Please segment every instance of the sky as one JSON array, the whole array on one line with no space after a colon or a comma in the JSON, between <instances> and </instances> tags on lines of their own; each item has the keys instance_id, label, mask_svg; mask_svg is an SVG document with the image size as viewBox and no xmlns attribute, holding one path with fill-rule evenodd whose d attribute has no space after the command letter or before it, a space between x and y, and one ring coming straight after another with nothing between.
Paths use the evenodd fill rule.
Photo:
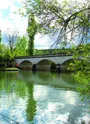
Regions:
<instances>
[{"instance_id":1,"label":"sky","mask_svg":"<svg viewBox=\"0 0 90 124\"><path fill-rule=\"evenodd\" d=\"M26 17L20 17L22 16L17 13L18 14L13 13L18 11L18 10L21 6L21 4L22 0L1 0L0 3L0 29L2 32L2 37L3 35L6 31L8 27L10 30L17 30L19 31L19 35L21 36L26 34L27 24L28 26L28 21ZM35 42L34 40L35 46L35 48L38 49L45 49L49 48L48 41L48 39L49 41L48 36L45 36L43 37L39 34L35 36ZM4 39L3 40L4 42Z\"/></svg>"}]
</instances>

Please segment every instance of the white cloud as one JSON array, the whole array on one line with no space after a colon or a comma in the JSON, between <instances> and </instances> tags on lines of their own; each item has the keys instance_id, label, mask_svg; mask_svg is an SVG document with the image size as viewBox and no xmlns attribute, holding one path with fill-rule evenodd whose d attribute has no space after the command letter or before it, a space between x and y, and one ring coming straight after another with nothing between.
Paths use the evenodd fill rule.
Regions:
<instances>
[{"instance_id":1,"label":"white cloud","mask_svg":"<svg viewBox=\"0 0 90 124\"><path fill-rule=\"evenodd\" d=\"M11 4L10 1L11 0L1 0L0 3L0 10L3 10L9 8Z\"/></svg>"},{"instance_id":2,"label":"white cloud","mask_svg":"<svg viewBox=\"0 0 90 124\"><path fill-rule=\"evenodd\" d=\"M2 18L2 12L0 12L0 18Z\"/></svg>"},{"instance_id":3,"label":"white cloud","mask_svg":"<svg viewBox=\"0 0 90 124\"><path fill-rule=\"evenodd\" d=\"M49 38L46 34L46 36L42 36L42 35L38 33L35 37L35 48L40 49L48 49L50 45L49 42Z\"/></svg>"},{"instance_id":4,"label":"white cloud","mask_svg":"<svg viewBox=\"0 0 90 124\"><path fill-rule=\"evenodd\" d=\"M2 18L1 20L0 18L0 28L2 31L3 33L7 28L11 28L12 27L10 21L7 19Z\"/></svg>"},{"instance_id":5,"label":"white cloud","mask_svg":"<svg viewBox=\"0 0 90 124\"><path fill-rule=\"evenodd\" d=\"M9 17L12 21L13 27L14 28L18 30L19 30L20 34L25 34L27 26L27 21L28 23L27 18L23 17L22 18L20 14L14 14L13 12L17 11L16 12L18 11L18 7L14 6L10 8L10 12Z\"/></svg>"},{"instance_id":6,"label":"white cloud","mask_svg":"<svg viewBox=\"0 0 90 124\"><path fill-rule=\"evenodd\" d=\"M0 30L1 28L2 32L4 32L8 29L7 28L15 30L18 30L20 33L20 35L24 35L26 33L27 23L27 19L25 18L20 18L19 15L15 15L14 19L13 16L11 19L5 18L1 18L0 21ZM16 18L15 19L15 17L16 17Z\"/></svg>"},{"instance_id":7,"label":"white cloud","mask_svg":"<svg viewBox=\"0 0 90 124\"><path fill-rule=\"evenodd\" d=\"M15 29L19 30L21 36L22 33L22 35L26 33L27 23L27 18L21 17L22 16L18 14L14 14L15 11L18 12L18 8L15 4L15 2L21 3L21 0L3 0L0 5L0 30L1 28L2 32L4 32L8 29L7 28L15 30L17 30ZM8 9L8 13L10 10L9 16L4 17L6 16L4 15L5 14L5 10ZM4 12L4 14L2 13ZM7 14L7 11L6 12Z\"/></svg>"}]
</instances>

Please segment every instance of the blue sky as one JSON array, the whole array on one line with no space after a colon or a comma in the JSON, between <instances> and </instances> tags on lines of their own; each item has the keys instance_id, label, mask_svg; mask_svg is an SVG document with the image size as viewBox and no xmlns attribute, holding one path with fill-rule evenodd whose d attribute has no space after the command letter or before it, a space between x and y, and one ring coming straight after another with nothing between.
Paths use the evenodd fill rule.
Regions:
<instances>
[{"instance_id":1,"label":"blue sky","mask_svg":"<svg viewBox=\"0 0 90 124\"><path fill-rule=\"evenodd\" d=\"M4 0L0 1L0 29L2 32L3 35L7 29L8 28L11 30L17 30L19 31L19 35L23 35L26 34L26 30L28 23L26 22L28 22L27 18L23 17L17 13L18 14L14 14L14 12L18 12L18 10L21 6L22 0ZM42 35L39 34L37 36L36 34L35 41L35 48L40 49L44 48L48 48L48 40L49 40L47 36L44 36L44 38L40 36Z\"/></svg>"}]
</instances>

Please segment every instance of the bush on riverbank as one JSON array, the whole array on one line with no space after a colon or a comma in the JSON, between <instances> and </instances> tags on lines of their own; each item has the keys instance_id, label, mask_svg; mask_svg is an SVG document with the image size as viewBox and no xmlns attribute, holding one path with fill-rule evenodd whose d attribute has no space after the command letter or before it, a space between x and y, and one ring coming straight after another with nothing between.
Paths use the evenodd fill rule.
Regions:
<instances>
[{"instance_id":1,"label":"bush on riverbank","mask_svg":"<svg viewBox=\"0 0 90 124\"><path fill-rule=\"evenodd\" d=\"M0 68L6 68L6 62L0 62Z\"/></svg>"},{"instance_id":2,"label":"bush on riverbank","mask_svg":"<svg viewBox=\"0 0 90 124\"><path fill-rule=\"evenodd\" d=\"M6 68L5 71L19 71L19 69L17 68Z\"/></svg>"},{"instance_id":3,"label":"bush on riverbank","mask_svg":"<svg viewBox=\"0 0 90 124\"><path fill-rule=\"evenodd\" d=\"M1 71L19 71L19 69L17 68L5 68L1 67L0 70Z\"/></svg>"}]
</instances>

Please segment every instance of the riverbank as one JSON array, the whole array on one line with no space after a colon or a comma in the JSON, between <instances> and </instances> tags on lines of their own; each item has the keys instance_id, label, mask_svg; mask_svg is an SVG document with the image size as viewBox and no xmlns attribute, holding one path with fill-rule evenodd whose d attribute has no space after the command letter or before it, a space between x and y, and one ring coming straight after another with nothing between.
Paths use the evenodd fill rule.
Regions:
<instances>
[{"instance_id":1,"label":"riverbank","mask_svg":"<svg viewBox=\"0 0 90 124\"><path fill-rule=\"evenodd\" d=\"M0 71L19 71L19 69L17 68L12 67L14 68L0 68Z\"/></svg>"}]
</instances>

